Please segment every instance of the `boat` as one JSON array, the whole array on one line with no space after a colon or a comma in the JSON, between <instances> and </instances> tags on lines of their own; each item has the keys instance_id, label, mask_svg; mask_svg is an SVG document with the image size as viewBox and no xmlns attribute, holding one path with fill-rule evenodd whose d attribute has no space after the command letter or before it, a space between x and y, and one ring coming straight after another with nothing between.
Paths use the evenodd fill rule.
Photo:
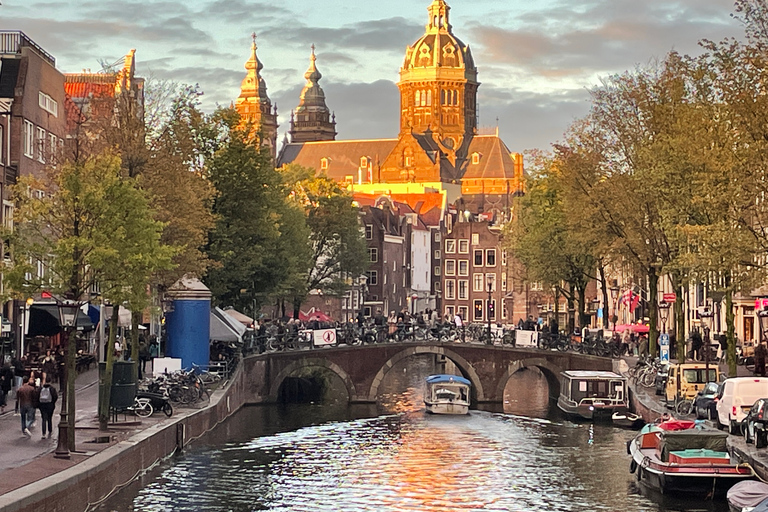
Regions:
<instances>
[{"instance_id":1,"label":"boat","mask_svg":"<svg viewBox=\"0 0 768 512\"><path fill-rule=\"evenodd\" d=\"M628 410L627 378L613 372L603 371L580 371L566 371L561 373L561 391L557 402L558 408L568 415L574 417L587 420L602 418L609 419L614 412Z\"/></svg>"},{"instance_id":2,"label":"boat","mask_svg":"<svg viewBox=\"0 0 768 512\"><path fill-rule=\"evenodd\" d=\"M611 418L614 426L632 429L640 429L646 422L638 415L625 410L626 411L616 411L613 413Z\"/></svg>"},{"instance_id":3,"label":"boat","mask_svg":"<svg viewBox=\"0 0 768 512\"><path fill-rule=\"evenodd\" d=\"M697 425L693 421L670 419L657 424L646 424L634 439L628 442L628 451L631 456L630 470L641 483L664 494L692 494L704 497L724 494L733 486L742 481L754 478L755 474L751 467L731 458L726 445L727 433Z\"/></svg>"},{"instance_id":4,"label":"boat","mask_svg":"<svg viewBox=\"0 0 768 512\"><path fill-rule=\"evenodd\" d=\"M727 499L730 512L753 512L761 506L765 508L768 507L768 484L755 480L748 480L736 484L727 491Z\"/></svg>"},{"instance_id":5,"label":"boat","mask_svg":"<svg viewBox=\"0 0 768 512\"><path fill-rule=\"evenodd\" d=\"M471 382L465 378L460 376L443 374L431 375L426 379L427 388L424 400L427 412L435 414L448 414L459 415L468 414L470 403L470 396Z\"/></svg>"}]
</instances>

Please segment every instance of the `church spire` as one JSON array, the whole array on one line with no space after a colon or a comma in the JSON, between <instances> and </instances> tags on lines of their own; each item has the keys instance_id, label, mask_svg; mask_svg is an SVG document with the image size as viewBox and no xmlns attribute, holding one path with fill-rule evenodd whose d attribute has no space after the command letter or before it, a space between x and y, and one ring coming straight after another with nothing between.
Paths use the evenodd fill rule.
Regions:
<instances>
[{"instance_id":1,"label":"church spire","mask_svg":"<svg viewBox=\"0 0 768 512\"><path fill-rule=\"evenodd\" d=\"M291 118L291 124L290 133L292 142L302 142L335 140L336 133L335 128L335 119L331 120L331 115L326 103L324 93L318 82L323 77L316 65L315 45L311 46L310 64L304 76L307 81L301 93L299 104Z\"/></svg>"},{"instance_id":2,"label":"church spire","mask_svg":"<svg viewBox=\"0 0 768 512\"><path fill-rule=\"evenodd\" d=\"M241 92L235 103L235 107L244 123L252 123L254 130L262 134L262 146L268 146L274 157L277 135L277 117L276 106L274 110L267 94L267 86L260 73L264 66L257 57L256 33L252 33L251 55L245 66L247 73L241 84Z\"/></svg>"}]
</instances>

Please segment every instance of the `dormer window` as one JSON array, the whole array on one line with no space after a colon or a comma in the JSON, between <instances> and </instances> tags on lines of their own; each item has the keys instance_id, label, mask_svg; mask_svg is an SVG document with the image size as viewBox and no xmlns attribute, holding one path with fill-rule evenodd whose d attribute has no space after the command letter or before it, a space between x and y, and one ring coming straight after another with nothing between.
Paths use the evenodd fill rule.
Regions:
<instances>
[{"instance_id":1,"label":"dormer window","mask_svg":"<svg viewBox=\"0 0 768 512\"><path fill-rule=\"evenodd\" d=\"M480 162L480 154L476 152L472 153L472 164L475 165L479 164Z\"/></svg>"},{"instance_id":2,"label":"dormer window","mask_svg":"<svg viewBox=\"0 0 768 512\"><path fill-rule=\"evenodd\" d=\"M360 158L360 167L363 169L367 169L369 164L369 159L366 157L364 156Z\"/></svg>"},{"instance_id":3,"label":"dormer window","mask_svg":"<svg viewBox=\"0 0 768 512\"><path fill-rule=\"evenodd\" d=\"M321 170L327 170L329 167L330 159L325 157L321 159Z\"/></svg>"}]
</instances>

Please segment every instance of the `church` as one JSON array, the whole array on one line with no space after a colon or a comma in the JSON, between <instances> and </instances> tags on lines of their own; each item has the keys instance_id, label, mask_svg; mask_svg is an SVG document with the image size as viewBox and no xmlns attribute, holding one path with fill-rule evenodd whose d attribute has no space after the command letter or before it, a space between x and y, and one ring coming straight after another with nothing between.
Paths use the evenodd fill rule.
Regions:
<instances>
[{"instance_id":1,"label":"church","mask_svg":"<svg viewBox=\"0 0 768 512\"><path fill-rule=\"evenodd\" d=\"M400 107L399 133L394 138L365 140L336 140L336 120L327 105L313 47L298 106L291 115L289 132L277 154L277 112L269 100L254 42L251 58L245 66L248 72L235 105L240 114L262 130L264 144L271 148L278 166L291 163L313 168L342 183L347 183L352 190L369 194L388 193L404 194L437 191L443 193L448 205L459 203L459 210L504 216L513 196L523 190L523 155L511 152L498 135L498 130L482 130L478 128L478 73L469 46L454 35L450 21L450 8L444 0L434 0L428 8L428 18L424 35L408 47L399 75Z\"/></svg>"}]
</instances>

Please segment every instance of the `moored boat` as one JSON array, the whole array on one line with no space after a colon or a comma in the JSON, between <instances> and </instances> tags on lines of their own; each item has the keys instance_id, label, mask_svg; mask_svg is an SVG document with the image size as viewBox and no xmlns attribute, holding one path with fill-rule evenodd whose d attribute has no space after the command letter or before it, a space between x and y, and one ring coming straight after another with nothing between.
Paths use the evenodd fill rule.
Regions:
<instances>
[{"instance_id":1,"label":"moored boat","mask_svg":"<svg viewBox=\"0 0 768 512\"><path fill-rule=\"evenodd\" d=\"M764 511L768 506L768 484L755 480L753 481L744 481L736 484L728 490L727 496L730 512L755 512L762 505Z\"/></svg>"},{"instance_id":2,"label":"moored boat","mask_svg":"<svg viewBox=\"0 0 768 512\"><path fill-rule=\"evenodd\" d=\"M673 420L644 426L636 437L628 443L628 450L631 456L630 469L640 482L663 493L697 494L703 497L715 494L723 494L738 482L754 478L755 474L751 467L739 463L730 456L726 445L727 433L713 429L696 426L693 421Z\"/></svg>"},{"instance_id":3,"label":"moored boat","mask_svg":"<svg viewBox=\"0 0 768 512\"><path fill-rule=\"evenodd\" d=\"M561 373L561 391L558 400L558 407L566 414L583 419L590 420L602 417L608 420L614 412L628 410L627 378L612 372L602 371L566 371Z\"/></svg>"},{"instance_id":4,"label":"moored boat","mask_svg":"<svg viewBox=\"0 0 768 512\"><path fill-rule=\"evenodd\" d=\"M611 418L614 425L621 428L638 429L642 427L646 422L638 415L625 410L626 411L617 411L613 413Z\"/></svg>"},{"instance_id":5,"label":"moored boat","mask_svg":"<svg viewBox=\"0 0 768 512\"><path fill-rule=\"evenodd\" d=\"M427 412L438 414L467 414L469 410L471 382L464 377L453 375L439 374L427 377L426 381L427 387L424 400Z\"/></svg>"}]
</instances>

